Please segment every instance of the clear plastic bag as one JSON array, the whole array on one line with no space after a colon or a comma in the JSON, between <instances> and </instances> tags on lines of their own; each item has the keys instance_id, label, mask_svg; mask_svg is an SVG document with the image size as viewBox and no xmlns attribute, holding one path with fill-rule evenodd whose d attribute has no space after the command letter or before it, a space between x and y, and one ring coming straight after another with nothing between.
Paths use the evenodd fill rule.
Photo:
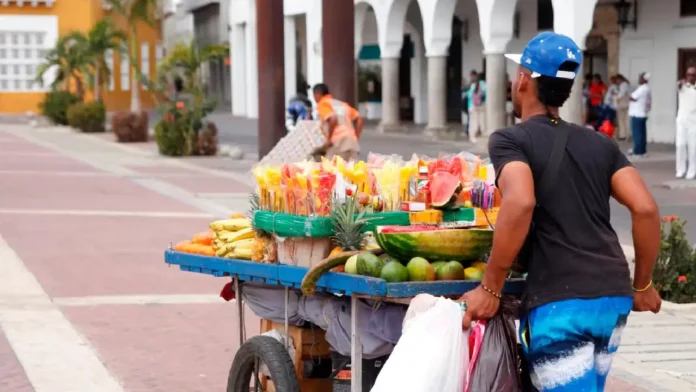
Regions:
<instances>
[{"instance_id":1,"label":"clear plastic bag","mask_svg":"<svg viewBox=\"0 0 696 392\"><path fill-rule=\"evenodd\" d=\"M468 334L462 330L461 324L463 312L459 304L451 300L422 293L413 299L404 320L402 335L378 377L371 391L378 392L406 391L413 392L462 392L468 363Z\"/></svg>"},{"instance_id":2,"label":"clear plastic bag","mask_svg":"<svg viewBox=\"0 0 696 392\"><path fill-rule=\"evenodd\" d=\"M487 322L480 353L474 365L474 369L469 380L469 391L502 392L519 392L523 390L519 371L521 364L517 344L515 320L519 305L519 301L508 297L504 297L498 313Z\"/></svg>"}]
</instances>

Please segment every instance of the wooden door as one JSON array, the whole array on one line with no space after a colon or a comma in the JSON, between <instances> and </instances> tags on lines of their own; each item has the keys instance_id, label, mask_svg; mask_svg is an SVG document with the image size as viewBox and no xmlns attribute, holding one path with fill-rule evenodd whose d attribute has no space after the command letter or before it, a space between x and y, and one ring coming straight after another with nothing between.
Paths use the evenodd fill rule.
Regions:
<instances>
[{"instance_id":1,"label":"wooden door","mask_svg":"<svg viewBox=\"0 0 696 392\"><path fill-rule=\"evenodd\" d=\"M690 66L696 66L696 48L679 48L678 51L678 79L683 78L686 72L686 69Z\"/></svg>"}]
</instances>

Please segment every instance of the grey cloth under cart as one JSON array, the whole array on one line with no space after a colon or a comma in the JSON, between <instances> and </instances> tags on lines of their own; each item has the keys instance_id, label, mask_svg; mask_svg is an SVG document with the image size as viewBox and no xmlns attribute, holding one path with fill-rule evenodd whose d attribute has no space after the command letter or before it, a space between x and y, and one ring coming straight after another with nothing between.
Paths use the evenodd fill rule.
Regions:
<instances>
[{"instance_id":1,"label":"grey cloth under cart","mask_svg":"<svg viewBox=\"0 0 696 392\"><path fill-rule=\"evenodd\" d=\"M307 322L314 324L326 331L326 339L334 351L346 356L351 355L351 313L350 298L321 293L310 296L303 296L299 291L290 289L288 300L288 324L299 326ZM364 358L373 359L389 354L401 336L402 324L407 307L403 305L361 301L359 307L360 322L359 326ZM243 283L243 297L249 307L258 317L278 322L285 322L285 294L284 287L257 283Z\"/></svg>"}]
</instances>

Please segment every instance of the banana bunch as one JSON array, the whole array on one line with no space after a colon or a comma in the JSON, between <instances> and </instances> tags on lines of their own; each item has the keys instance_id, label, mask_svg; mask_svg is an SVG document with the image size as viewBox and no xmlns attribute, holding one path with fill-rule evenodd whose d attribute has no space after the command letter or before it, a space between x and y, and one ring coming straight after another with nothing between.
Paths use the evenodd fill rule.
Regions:
<instances>
[{"instance_id":1,"label":"banana bunch","mask_svg":"<svg viewBox=\"0 0 696 392\"><path fill-rule=\"evenodd\" d=\"M210 227L215 233L213 239L213 247L215 250L216 256L229 258L251 260L254 243L254 232L251 226L251 222L245 218L229 219L216 221L211 223Z\"/></svg>"}]
</instances>

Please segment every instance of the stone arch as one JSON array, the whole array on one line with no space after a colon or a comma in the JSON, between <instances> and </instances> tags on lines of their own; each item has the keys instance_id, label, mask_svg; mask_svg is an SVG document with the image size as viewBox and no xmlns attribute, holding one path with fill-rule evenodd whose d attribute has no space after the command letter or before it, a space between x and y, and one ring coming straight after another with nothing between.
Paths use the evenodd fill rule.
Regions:
<instances>
[{"instance_id":1,"label":"stone arch","mask_svg":"<svg viewBox=\"0 0 696 392\"><path fill-rule=\"evenodd\" d=\"M476 3L480 27L480 32L485 54L492 53L496 54L503 53L513 34L514 16L516 10L517 0L476 0Z\"/></svg>"},{"instance_id":2,"label":"stone arch","mask_svg":"<svg viewBox=\"0 0 696 392\"><path fill-rule=\"evenodd\" d=\"M373 8L369 1L365 0L358 0L355 4L355 14L354 18L355 24L354 32L355 56L356 60L358 58L363 42L363 29L366 17L368 12L370 8Z\"/></svg>"},{"instance_id":3,"label":"stone arch","mask_svg":"<svg viewBox=\"0 0 696 392\"><path fill-rule=\"evenodd\" d=\"M407 11L409 7L410 1L399 1L394 0L384 3L386 7L378 11L376 9L376 14L378 21L379 41L382 58L395 58L400 56L400 52L403 44L404 27Z\"/></svg>"},{"instance_id":4,"label":"stone arch","mask_svg":"<svg viewBox=\"0 0 696 392\"><path fill-rule=\"evenodd\" d=\"M423 21L423 37L427 56L446 56L451 41L452 31L452 18L453 18L457 0L417 0Z\"/></svg>"}]
</instances>

